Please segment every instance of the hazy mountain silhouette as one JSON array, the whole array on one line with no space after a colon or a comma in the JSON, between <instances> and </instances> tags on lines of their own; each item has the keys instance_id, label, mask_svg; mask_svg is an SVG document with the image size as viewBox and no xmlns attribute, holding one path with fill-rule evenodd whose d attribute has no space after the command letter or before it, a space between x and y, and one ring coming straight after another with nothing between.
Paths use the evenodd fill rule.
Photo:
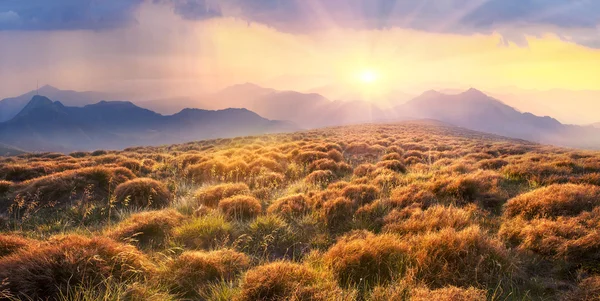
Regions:
<instances>
[{"instance_id":1,"label":"hazy mountain silhouette","mask_svg":"<svg viewBox=\"0 0 600 301\"><path fill-rule=\"evenodd\" d=\"M171 113L174 105L178 108L182 106L206 109L245 108L269 119L280 120L288 120L304 128L315 128L327 126L372 122L383 119L390 119L393 115L387 114L386 110L379 109L377 105L363 101L332 101L317 93L302 93L294 91L280 91L261 87L249 83L229 87L214 94L196 99L188 98L168 99L139 103L144 106L164 114ZM170 102L172 105L165 105Z\"/></svg>"},{"instance_id":2,"label":"hazy mountain silhouette","mask_svg":"<svg viewBox=\"0 0 600 301\"><path fill-rule=\"evenodd\" d=\"M497 92L490 95L502 100L505 103L523 111L531 112L537 115L546 115L554 117L564 123L584 125L599 121L597 112L600 111L600 90L577 90L555 89L547 90L521 89L514 87L506 87L504 92Z\"/></svg>"},{"instance_id":3,"label":"hazy mountain silhouette","mask_svg":"<svg viewBox=\"0 0 600 301\"><path fill-rule=\"evenodd\" d=\"M38 94L43 95L57 101L59 101L65 105L70 106L84 106L84 105L96 103L102 100L116 99L118 96L109 93L93 92L89 91L85 92L81 92L68 90L62 90L48 85L44 85L38 91L34 90L19 96L0 100L0 122L8 121L14 117L28 104L32 97Z\"/></svg>"},{"instance_id":4,"label":"hazy mountain silhouette","mask_svg":"<svg viewBox=\"0 0 600 301\"><path fill-rule=\"evenodd\" d=\"M13 119L0 124L0 142L31 151L61 151L123 148L136 145L155 145L221 137L227 137L296 130L296 126L288 122L268 120L246 109L229 109L217 111L211 111L195 109L186 109L174 115L164 116L149 110L141 108L129 102L110 102L104 101L82 107L69 107L43 96L34 96L31 100Z\"/></svg>"},{"instance_id":5,"label":"hazy mountain silhouette","mask_svg":"<svg viewBox=\"0 0 600 301\"><path fill-rule=\"evenodd\" d=\"M364 92L364 86L358 85L354 88L350 88L346 85L335 85L331 84L314 88L306 91L308 93L315 93L320 94L332 100L364 100L377 106L382 109L388 109L407 102L416 96L399 90L394 90L384 94L378 95L370 95Z\"/></svg>"},{"instance_id":6,"label":"hazy mountain silhouette","mask_svg":"<svg viewBox=\"0 0 600 301\"><path fill-rule=\"evenodd\" d=\"M455 125L475 130L511 137L546 143L579 147L600 147L600 131L589 127L565 125L553 118L546 116L542 117L527 113L522 113L510 106L475 89L471 89L462 93L453 95L445 94L435 91L428 91L401 106L396 107L396 111L401 118L424 118L435 119Z\"/></svg>"}]
</instances>

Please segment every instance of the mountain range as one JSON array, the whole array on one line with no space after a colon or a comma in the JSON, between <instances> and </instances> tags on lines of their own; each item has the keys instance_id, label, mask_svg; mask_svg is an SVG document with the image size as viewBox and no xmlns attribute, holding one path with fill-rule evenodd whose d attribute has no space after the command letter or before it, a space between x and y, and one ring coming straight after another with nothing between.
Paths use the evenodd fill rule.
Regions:
<instances>
[{"instance_id":1,"label":"mountain range","mask_svg":"<svg viewBox=\"0 0 600 301\"><path fill-rule=\"evenodd\" d=\"M435 91L428 91L408 102L395 108L400 119L428 118L438 120L458 126L484 132L549 144L583 148L600 148L600 130L590 127L563 124L554 118L546 116L539 116L529 113L524 113L476 89L470 89L458 94L446 94Z\"/></svg>"},{"instance_id":2,"label":"mountain range","mask_svg":"<svg viewBox=\"0 0 600 301\"><path fill-rule=\"evenodd\" d=\"M522 112L476 89L453 94L430 90L406 102L400 101L393 108L383 108L365 101L333 101L319 94L274 90L247 83L230 87L216 93L196 98L165 99L133 103L120 101L104 101L88 104L103 95L95 92L62 91L51 87L43 87L65 99L69 99L71 106L39 96L34 96L8 121L0 123L0 143L27 150L70 150L74 149L119 148L135 145L152 145L181 142L200 139L297 130L349 124L387 122L396 120L433 119L464 128L543 143L582 148L600 148L600 124L585 126L566 125L551 117ZM15 104L26 95L10 99L9 103Z\"/></svg>"},{"instance_id":3,"label":"mountain range","mask_svg":"<svg viewBox=\"0 0 600 301\"><path fill-rule=\"evenodd\" d=\"M14 117L29 103L33 96L38 95L43 95L49 98L60 102L68 106L81 106L96 103L102 100L117 99L119 98L117 96L109 93L95 92L90 91L82 92L67 90L61 90L50 85L46 85L36 90L31 91L19 96L0 100L0 122L8 121Z\"/></svg>"},{"instance_id":4,"label":"mountain range","mask_svg":"<svg viewBox=\"0 0 600 301\"><path fill-rule=\"evenodd\" d=\"M293 131L299 129L289 122L268 120L246 109L229 109L214 111L195 109L185 109L176 114L165 116L137 106L130 102L116 101L103 101L81 107L68 107L57 101L53 101L46 97L36 95L15 117L6 122L0 123L0 142L31 151L59 151L63 152L76 150L117 149L138 145L154 145L178 143L203 139L240 136L277 132Z\"/></svg>"},{"instance_id":5,"label":"mountain range","mask_svg":"<svg viewBox=\"0 0 600 301\"><path fill-rule=\"evenodd\" d=\"M279 91L247 83L228 87L216 93L193 98L184 97L180 98L163 99L139 102L140 105L163 114L169 114L187 107L193 107L213 110L231 108L245 108L269 119L290 121L304 128L315 128L338 125L371 122L393 118L394 117L375 104L364 101L333 101L317 93L303 93L295 91Z\"/></svg>"}]
</instances>

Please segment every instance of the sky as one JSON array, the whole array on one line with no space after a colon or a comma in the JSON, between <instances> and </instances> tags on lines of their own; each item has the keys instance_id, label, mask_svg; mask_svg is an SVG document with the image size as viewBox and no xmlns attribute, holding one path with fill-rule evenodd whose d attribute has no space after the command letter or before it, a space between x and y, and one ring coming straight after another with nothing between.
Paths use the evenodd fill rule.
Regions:
<instances>
[{"instance_id":1,"label":"sky","mask_svg":"<svg viewBox=\"0 0 600 301\"><path fill-rule=\"evenodd\" d=\"M527 91L578 91L590 97L578 100L591 108L600 102L599 94L591 93L600 89L600 0L245 0L0 0L0 98L17 95L35 88L36 84L50 84L63 89L132 92L155 98L199 94L235 84L250 82L273 88L306 91L327 91L327 96L372 99L392 97L397 93L416 94L428 89L464 89L473 87L501 95L512 95ZM569 121L590 120L594 117L585 109L581 116L570 114Z\"/></svg>"}]
</instances>

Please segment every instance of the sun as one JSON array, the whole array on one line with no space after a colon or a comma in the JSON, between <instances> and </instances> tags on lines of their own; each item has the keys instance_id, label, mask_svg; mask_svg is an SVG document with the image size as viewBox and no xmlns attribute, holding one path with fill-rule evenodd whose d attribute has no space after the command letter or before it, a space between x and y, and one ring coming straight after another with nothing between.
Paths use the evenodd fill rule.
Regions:
<instances>
[{"instance_id":1,"label":"sun","mask_svg":"<svg viewBox=\"0 0 600 301\"><path fill-rule=\"evenodd\" d=\"M379 74L373 70L364 70L359 73L359 79L362 83L367 84L372 84L378 81L379 77Z\"/></svg>"}]
</instances>

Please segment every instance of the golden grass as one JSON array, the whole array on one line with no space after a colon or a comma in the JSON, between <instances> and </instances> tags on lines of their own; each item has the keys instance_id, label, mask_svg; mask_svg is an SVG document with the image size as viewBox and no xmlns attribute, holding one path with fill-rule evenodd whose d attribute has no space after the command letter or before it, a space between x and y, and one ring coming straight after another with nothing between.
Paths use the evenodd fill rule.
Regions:
<instances>
[{"instance_id":1,"label":"golden grass","mask_svg":"<svg viewBox=\"0 0 600 301\"><path fill-rule=\"evenodd\" d=\"M273 301L286 300L309 301L330 300L338 295L335 285L324 280L322 275L306 266L298 264L282 261L284 262L275 262L253 268L246 273L242 280L240 295L235 298L236 301L267 300Z\"/></svg>"},{"instance_id":2,"label":"golden grass","mask_svg":"<svg viewBox=\"0 0 600 301\"><path fill-rule=\"evenodd\" d=\"M168 263L164 270L160 272L160 276L161 281L167 284L175 294L189 298L198 298L207 285L221 281L232 281L250 266L250 260L247 255L228 249L207 252L193 251L184 252L175 259Z\"/></svg>"},{"instance_id":3,"label":"golden grass","mask_svg":"<svg viewBox=\"0 0 600 301\"><path fill-rule=\"evenodd\" d=\"M137 178L118 185L114 192L117 202L121 204L127 204L130 206L137 208L152 208L157 209L166 207L171 203L172 199L171 194L165 185L159 181L147 178Z\"/></svg>"},{"instance_id":4,"label":"golden grass","mask_svg":"<svg viewBox=\"0 0 600 301\"><path fill-rule=\"evenodd\" d=\"M218 215L206 215L206 216L195 218L180 226L174 229L174 237L175 241L191 249L208 249L220 246L226 242L230 237L232 229L232 224L225 220L224 216Z\"/></svg>"},{"instance_id":5,"label":"golden grass","mask_svg":"<svg viewBox=\"0 0 600 301\"><path fill-rule=\"evenodd\" d=\"M106 232L106 236L118 240L132 243L140 247L146 248L155 248L167 246L170 239L173 235L174 228L178 226L182 223L184 216L172 209L157 211L151 211L134 214L114 227Z\"/></svg>"},{"instance_id":6,"label":"golden grass","mask_svg":"<svg viewBox=\"0 0 600 301\"><path fill-rule=\"evenodd\" d=\"M465 287L474 286L483 288L502 283L506 280L511 278L515 281L519 281L518 263L500 241L489 236L477 226L472 226L460 231L449 228L445 228L438 232L433 232L414 236L411 240L410 246L418 267L417 278L434 287L438 288L450 285Z\"/></svg>"},{"instance_id":7,"label":"golden grass","mask_svg":"<svg viewBox=\"0 0 600 301\"><path fill-rule=\"evenodd\" d=\"M520 216L527 219L542 218L551 218L561 216L575 216L579 214L583 211L590 211L596 207L600 207L600 187L591 185L559 184L555 184L535 190L531 192L520 195L510 200L505 207L505 216L510 218Z\"/></svg>"},{"instance_id":8,"label":"golden grass","mask_svg":"<svg viewBox=\"0 0 600 301\"><path fill-rule=\"evenodd\" d=\"M237 220L245 220L254 218L259 215L262 211L262 206L260 202L255 198L251 196L246 196L240 195L221 200L218 206L221 211L224 215L230 219Z\"/></svg>"},{"instance_id":9,"label":"golden grass","mask_svg":"<svg viewBox=\"0 0 600 301\"><path fill-rule=\"evenodd\" d=\"M35 243L35 242L31 240L17 235L7 234L0 234L0 258L6 256L7 256L22 250L27 249Z\"/></svg>"},{"instance_id":10,"label":"golden grass","mask_svg":"<svg viewBox=\"0 0 600 301\"><path fill-rule=\"evenodd\" d=\"M0 234L0 261L11 273L0 271L6 277L22 277L8 292L19 291L21 299L34 299L45 293L63 300L158 300L154 295L169 300L201 299L210 300L251 300L264 296L264 300L519 300L576 300L596 297L600 258L600 153L544 146L427 122L347 126L293 133L209 140L156 147L135 147L120 151L32 154L0 159L0 229L12 232ZM129 273L110 249L133 254L126 263L141 271ZM221 266L238 258L242 263L232 277L222 274ZM58 233L92 235L62 240L48 237ZM76 286L65 285L66 274L72 275ZM161 273L149 273L156 264Z\"/></svg>"},{"instance_id":11,"label":"golden grass","mask_svg":"<svg viewBox=\"0 0 600 301\"><path fill-rule=\"evenodd\" d=\"M245 195L250 194L250 189L246 184L242 183L227 183L223 184L201 188L196 191L194 195L195 200L200 204L210 207L216 207L219 203L220 200L238 195Z\"/></svg>"},{"instance_id":12,"label":"golden grass","mask_svg":"<svg viewBox=\"0 0 600 301\"><path fill-rule=\"evenodd\" d=\"M411 264L411 260L409 250L409 246L397 236L388 234L377 235L367 232L358 232L342 238L326 252L323 259L328 267L332 270L341 286L362 287L369 288L379 284L385 284L397 278L401 278Z\"/></svg>"},{"instance_id":13,"label":"golden grass","mask_svg":"<svg viewBox=\"0 0 600 301\"><path fill-rule=\"evenodd\" d=\"M109 278L125 282L143 279L154 267L144 254L138 251L134 247L118 243L110 239L101 237L90 238L74 235L56 238L51 242L37 248L21 251L0 259L0 279L6 280L1 285L0 291L18 298L22 297L35 299L56 298L70 288L80 285L95 285L99 287Z\"/></svg>"}]
</instances>

